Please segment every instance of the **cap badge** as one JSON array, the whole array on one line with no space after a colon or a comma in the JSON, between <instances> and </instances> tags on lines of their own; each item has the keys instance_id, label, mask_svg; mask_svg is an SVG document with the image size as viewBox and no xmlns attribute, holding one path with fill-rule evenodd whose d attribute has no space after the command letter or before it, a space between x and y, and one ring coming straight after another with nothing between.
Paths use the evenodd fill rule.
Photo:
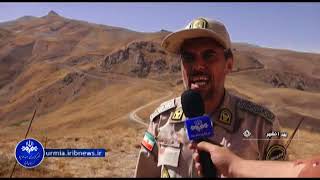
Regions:
<instances>
[{"instance_id":1,"label":"cap badge","mask_svg":"<svg viewBox=\"0 0 320 180\"><path fill-rule=\"evenodd\" d=\"M205 19L201 18L195 20L190 24L189 29L194 29L201 28L205 29L208 28L208 23Z\"/></svg>"}]
</instances>

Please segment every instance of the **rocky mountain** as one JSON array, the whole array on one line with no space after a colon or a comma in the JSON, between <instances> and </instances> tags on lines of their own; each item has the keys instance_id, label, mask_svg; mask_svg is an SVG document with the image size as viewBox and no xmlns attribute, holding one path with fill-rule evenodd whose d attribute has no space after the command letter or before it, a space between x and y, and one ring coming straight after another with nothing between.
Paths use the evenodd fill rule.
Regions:
<instances>
[{"instance_id":1,"label":"rocky mountain","mask_svg":"<svg viewBox=\"0 0 320 180\"><path fill-rule=\"evenodd\" d=\"M15 159L2 154L11 154L17 140L21 140L35 108L37 109L36 121L30 132L33 136L44 137L49 137L49 147L58 148L80 145L84 147L107 147L112 161L107 158L102 161L84 163L75 158L72 162L63 160L55 160L43 166L46 171L41 170L29 171L34 176L69 176L74 177L91 175L96 176L118 177L129 176L134 172L135 160L145 128L140 127L137 123L127 121L129 114L135 109L145 105L137 114L143 119L147 119L158 104L155 103L158 98L179 96L183 88L181 77L179 57L168 53L160 47L161 40L171 32L163 29L157 32L149 33L138 32L123 28L104 25L66 18L51 10L47 15L40 17L25 16L12 21L0 23L0 129L0 137L6 137L0 140L0 168L0 177L5 176L11 172L10 168ZM299 52L289 50L266 48L245 43L233 43L234 63L233 72L227 77L226 86L230 91L264 105L276 113L285 127L293 129L299 117L305 117L304 125L312 130L319 130L320 74L320 54ZM305 145L311 154L315 143ZM320 137L312 134L305 139L313 139ZM294 152L298 152L301 146L297 145ZM25 176L25 172L22 168L18 171ZM305 155L305 151L297 154Z\"/></svg>"},{"instance_id":2,"label":"rocky mountain","mask_svg":"<svg viewBox=\"0 0 320 180\"><path fill-rule=\"evenodd\" d=\"M12 107L18 107L26 103L30 109L34 103L29 103L34 97L48 96L48 92L63 96L61 101L56 101L52 107L57 107L65 102L72 95L52 90L62 85L68 86L70 82L80 80L82 76L75 75L70 72L64 72L58 67L65 66L81 69L82 71L108 78L111 74L142 78L147 78L177 83L181 83L179 58L163 50L160 46L161 40L171 32L164 30L153 33L143 33L133 31L123 28L97 24L65 18L51 10L47 15L40 17L25 16L16 20L0 23L0 102L2 106L0 116L9 118L8 114L20 114L18 108L12 108L18 111L11 111ZM317 91L320 87L319 73L320 61L320 54L314 54L264 48L243 43L233 43L233 50L235 58L234 71L266 83L274 87L284 87L310 91ZM47 103L52 102L47 98Z\"/></svg>"}]
</instances>

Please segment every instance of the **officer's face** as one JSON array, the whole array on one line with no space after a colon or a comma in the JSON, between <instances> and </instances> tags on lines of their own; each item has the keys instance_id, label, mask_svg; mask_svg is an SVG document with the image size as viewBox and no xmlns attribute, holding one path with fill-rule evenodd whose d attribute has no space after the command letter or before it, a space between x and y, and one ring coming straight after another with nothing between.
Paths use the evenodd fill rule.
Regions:
<instances>
[{"instance_id":1,"label":"officer's face","mask_svg":"<svg viewBox=\"0 0 320 180\"><path fill-rule=\"evenodd\" d=\"M226 60L224 54L224 49L218 43L211 39L207 38L198 38L196 39L191 39L184 42L181 49L182 74L185 85L188 89L192 89L200 93L204 100L217 96L219 94L223 94L224 87L224 83L226 74L232 70L233 58L230 58Z\"/></svg>"}]
</instances>

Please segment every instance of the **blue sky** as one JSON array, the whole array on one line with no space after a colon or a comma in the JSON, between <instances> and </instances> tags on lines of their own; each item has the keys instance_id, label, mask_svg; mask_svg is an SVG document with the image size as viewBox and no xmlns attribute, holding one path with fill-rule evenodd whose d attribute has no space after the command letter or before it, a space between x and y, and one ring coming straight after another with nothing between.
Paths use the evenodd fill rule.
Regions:
<instances>
[{"instance_id":1,"label":"blue sky","mask_svg":"<svg viewBox=\"0 0 320 180\"><path fill-rule=\"evenodd\" d=\"M133 30L143 32L152 32L164 29L171 31L177 30L183 27L191 20L196 17L203 16L222 21L228 29L233 42L244 42L261 46L294 50L320 53L320 3L303 3L299 2L293 3L281 3L277 2L261 3L168 3L137 3L105 3L101 2L87 3L34 3L0 3L0 22L12 20L27 15L39 17L46 15L51 10L53 10L62 16L69 18L83 20L95 23L127 28Z\"/></svg>"}]
</instances>

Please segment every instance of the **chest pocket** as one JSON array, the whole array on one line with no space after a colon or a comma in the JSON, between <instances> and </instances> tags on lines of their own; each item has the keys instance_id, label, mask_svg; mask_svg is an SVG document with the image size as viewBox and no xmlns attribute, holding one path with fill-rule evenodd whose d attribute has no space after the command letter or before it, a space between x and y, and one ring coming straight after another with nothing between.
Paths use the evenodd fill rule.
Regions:
<instances>
[{"instance_id":1,"label":"chest pocket","mask_svg":"<svg viewBox=\"0 0 320 180\"><path fill-rule=\"evenodd\" d=\"M180 143L173 144L159 143L160 147L159 146L158 162L157 166L165 165L174 167L178 167L179 159L181 151L180 147Z\"/></svg>"}]
</instances>

